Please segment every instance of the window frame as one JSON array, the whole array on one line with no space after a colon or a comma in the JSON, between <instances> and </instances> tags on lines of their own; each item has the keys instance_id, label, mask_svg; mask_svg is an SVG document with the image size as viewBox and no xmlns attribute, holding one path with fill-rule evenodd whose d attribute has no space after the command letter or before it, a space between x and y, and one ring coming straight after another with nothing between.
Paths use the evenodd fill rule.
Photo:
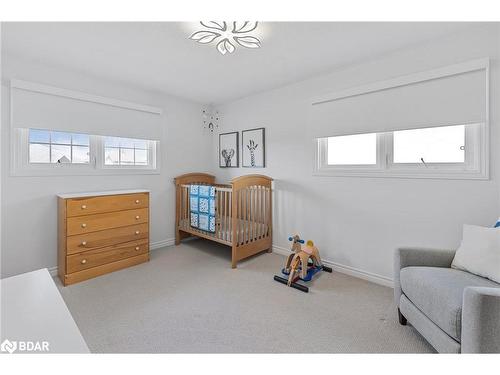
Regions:
<instances>
[{"instance_id":1,"label":"window frame","mask_svg":"<svg viewBox=\"0 0 500 375\"><path fill-rule=\"evenodd\" d=\"M133 170L138 171L151 170L155 170L157 166L158 161L158 157L157 150L159 142L150 140L147 140L148 144L148 160L152 162L147 165L113 165L105 164L105 137L103 136L100 140L100 146L96 155L96 163L100 169L105 170ZM113 147L120 150L122 147Z\"/></svg>"},{"instance_id":2,"label":"window frame","mask_svg":"<svg viewBox=\"0 0 500 375\"><path fill-rule=\"evenodd\" d=\"M363 177L408 178L458 179L474 179L485 180L489 179L489 128L486 123L465 124L465 163L429 163L425 165L421 163L393 163L394 153L393 132L377 133L377 165L328 165L328 138L315 139L315 150L313 174L317 176Z\"/></svg>"},{"instance_id":3,"label":"window frame","mask_svg":"<svg viewBox=\"0 0 500 375\"><path fill-rule=\"evenodd\" d=\"M29 138L29 133L31 129L27 129L28 131L28 163L31 165L44 165L46 166L54 164L59 164L56 162L52 162L52 150L53 146L63 146L70 147L71 158L71 162L63 164L80 165L87 165L91 163L90 137L89 138L89 145L74 144L72 139L70 144L58 143L52 141L52 135L51 133L60 131L42 130L49 133L49 142L31 142ZM49 162L30 162L30 146L34 144L43 145L49 145ZM89 161L84 163L76 163L72 162L73 156L74 147L89 147ZM83 133L65 132L61 132L67 134L81 134ZM33 130L39 130L38 128Z\"/></svg>"},{"instance_id":4,"label":"window frame","mask_svg":"<svg viewBox=\"0 0 500 375\"><path fill-rule=\"evenodd\" d=\"M151 162L149 165L132 166L122 165L104 165L104 136L94 135L89 135L89 163L29 163L29 128L15 128L10 131L12 131L13 142L11 144L11 176L39 176L84 175L131 175L160 174L160 142L149 140L150 148L148 157Z\"/></svg>"}]
</instances>

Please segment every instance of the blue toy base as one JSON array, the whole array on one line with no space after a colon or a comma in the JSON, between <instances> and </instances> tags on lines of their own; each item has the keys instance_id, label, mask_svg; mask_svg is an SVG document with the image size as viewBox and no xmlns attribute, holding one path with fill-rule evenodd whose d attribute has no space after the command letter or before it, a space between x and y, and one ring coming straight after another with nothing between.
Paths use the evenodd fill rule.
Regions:
<instances>
[{"instance_id":1,"label":"blue toy base","mask_svg":"<svg viewBox=\"0 0 500 375\"><path fill-rule=\"evenodd\" d=\"M307 286L298 283L296 282L300 280L306 282L311 281L313 276L319 272L323 271L331 273L332 269L326 266L319 266L309 265L306 277L302 278L298 276L294 279L290 286L303 292L308 293L309 289ZM275 275L274 280L283 284L288 285L288 279L280 276ZM287 276L290 274L284 269L281 270L282 274ZM301 269L298 269L299 275Z\"/></svg>"},{"instance_id":2,"label":"blue toy base","mask_svg":"<svg viewBox=\"0 0 500 375\"><path fill-rule=\"evenodd\" d=\"M317 273L323 270L323 267L321 266L309 266L308 269L306 276L304 278L300 277L297 278L305 282L307 282L311 281L313 276ZM288 276L290 274L284 269L282 269L281 273ZM301 269L299 268L296 273L300 273Z\"/></svg>"}]
</instances>

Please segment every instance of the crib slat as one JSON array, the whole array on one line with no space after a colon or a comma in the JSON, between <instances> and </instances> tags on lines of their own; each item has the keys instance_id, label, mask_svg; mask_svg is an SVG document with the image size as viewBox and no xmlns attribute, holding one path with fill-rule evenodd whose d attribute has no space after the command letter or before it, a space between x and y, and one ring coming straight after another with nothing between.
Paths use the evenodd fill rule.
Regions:
<instances>
[{"instance_id":1,"label":"crib slat","mask_svg":"<svg viewBox=\"0 0 500 375\"><path fill-rule=\"evenodd\" d=\"M266 216L267 203L266 198L267 194L267 190L265 187L263 190L263 208L262 215L263 221L262 219L263 225L263 237L266 237Z\"/></svg>"},{"instance_id":2,"label":"crib slat","mask_svg":"<svg viewBox=\"0 0 500 375\"><path fill-rule=\"evenodd\" d=\"M263 196L264 190L262 190L262 186L259 186L259 239L262 238L263 231L263 227L262 222L263 222L262 217L262 210Z\"/></svg>"},{"instance_id":3,"label":"crib slat","mask_svg":"<svg viewBox=\"0 0 500 375\"><path fill-rule=\"evenodd\" d=\"M215 232L215 236L220 239L221 233L219 227L221 210L220 209L220 204L221 192L217 190L216 190L215 196L216 194L216 221Z\"/></svg>"},{"instance_id":4,"label":"crib slat","mask_svg":"<svg viewBox=\"0 0 500 375\"><path fill-rule=\"evenodd\" d=\"M257 185L255 188L255 197L254 208L255 212L254 217L254 232L255 230L254 236L254 240L257 240L258 238L258 212L259 190Z\"/></svg>"},{"instance_id":5,"label":"crib slat","mask_svg":"<svg viewBox=\"0 0 500 375\"><path fill-rule=\"evenodd\" d=\"M271 218L272 212L272 193L271 188L267 188L267 194L266 194L268 199L267 210L267 215L266 219L267 225L267 236L271 236L272 216Z\"/></svg>"},{"instance_id":6,"label":"crib slat","mask_svg":"<svg viewBox=\"0 0 500 375\"><path fill-rule=\"evenodd\" d=\"M254 240L257 240L258 238L258 195L259 193L258 186L255 186L254 191L254 225L253 223L254 231Z\"/></svg>"},{"instance_id":7,"label":"crib slat","mask_svg":"<svg viewBox=\"0 0 500 375\"><path fill-rule=\"evenodd\" d=\"M253 213L254 215L253 206L253 189L251 186L249 189L249 220L248 227L249 239L248 237L249 242L253 241L254 237L253 236Z\"/></svg>"},{"instance_id":8,"label":"crib slat","mask_svg":"<svg viewBox=\"0 0 500 375\"><path fill-rule=\"evenodd\" d=\"M232 238L232 220L233 216L232 207L232 201L233 197L232 196L232 192L228 192L229 201L228 206L229 213L228 218L229 221L228 226L229 226L227 235L230 242L234 243L235 239Z\"/></svg>"},{"instance_id":9,"label":"crib slat","mask_svg":"<svg viewBox=\"0 0 500 375\"><path fill-rule=\"evenodd\" d=\"M239 239L240 244L243 244L244 240L244 234L241 229L242 229L242 223L244 219L244 192L242 189L239 193L240 203L239 201L239 206L240 214L238 222L238 228L237 228Z\"/></svg>"},{"instance_id":10,"label":"crib slat","mask_svg":"<svg viewBox=\"0 0 500 375\"><path fill-rule=\"evenodd\" d=\"M217 235L219 239L223 239L223 220L222 222L223 214L223 192L217 190L217 199L218 215L218 219L216 225L217 231Z\"/></svg>"},{"instance_id":11,"label":"crib slat","mask_svg":"<svg viewBox=\"0 0 500 375\"><path fill-rule=\"evenodd\" d=\"M224 223L223 234L224 240L228 240L228 228L227 223L229 218L227 210L227 191L223 191L222 194L224 196L224 200L223 205L224 203L224 208L222 209L223 215L224 213L223 222Z\"/></svg>"},{"instance_id":12,"label":"crib slat","mask_svg":"<svg viewBox=\"0 0 500 375\"><path fill-rule=\"evenodd\" d=\"M249 224L248 233L249 231L248 242L254 241L253 240L253 208L252 210L253 202L253 191L252 187L250 187L249 192Z\"/></svg>"},{"instance_id":13,"label":"crib slat","mask_svg":"<svg viewBox=\"0 0 500 375\"><path fill-rule=\"evenodd\" d=\"M221 221L222 217L222 206L221 204L222 192L218 190L216 190L217 202L217 221L215 224L215 230L216 234L219 239L222 239L222 229L221 227L222 223Z\"/></svg>"},{"instance_id":14,"label":"crib slat","mask_svg":"<svg viewBox=\"0 0 500 375\"><path fill-rule=\"evenodd\" d=\"M262 192L262 188L260 185L258 188L258 239L260 239L262 235Z\"/></svg>"},{"instance_id":15,"label":"crib slat","mask_svg":"<svg viewBox=\"0 0 500 375\"><path fill-rule=\"evenodd\" d=\"M184 228L185 228L186 224L185 222L186 218L186 188L182 187L181 190L181 227Z\"/></svg>"},{"instance_id":16,"label":"crib slat","mask_svg":"<svg viewBox=\"0 0 500 375\"><path fill-rule=\"evenodd\" d=\"M242 224L243 224L243 235L244 243L247 243L248 241L248 232L247 228L248 224L248 189L245 189L243 190L244 194L244 220Z\"/></svg>"},{"instance_id":17,"label":"crib slat","mask_svg":"<svg viewBox=\"0 0 500 375\"><path fill-rule=\"evenodd\" d=\"M244 226L244 222L246 219L246 190L244 189L242 189L240 193L242 197L242 219L240 223L240 228L242 240L241 242L242 244L245 243L245 232L243 228Z\"/></svg>"},{"instance_id":18,"label":"crib slat","mask_svg":"<svg viewBox=\"0 0 500 375\"><path fill-rule=\"evenodd\" d=\"M255 210L255 221L254 225L255 231L255 240L258 240L259 238L259 195L260 191L258 186L256 186L255 189L255 206L254 204Z\"/></svg>"},{"instance_id":19,"label":"crib slat","mask_svg":"<svg viewBox=\"0 0 500 375\"><path fill-rule=\"evenodd\" d=\"M190 227L190 201L189 194L189 192L190 194L189 187L185 189L185 225L186 227Z\"/></svg>"},{"instance_id":20,"label":"crib slat","mask_svg":"<svg viewBox=\"0 0 500 375\"><path fill-rule=\"evenodd\" d=\"M263 189L263 209L262 213L263 231L263 237L266 237L266 219L265 214L266 216L267 203L266 199L267 193L267 191L265 187Z\"/></svg>"}]
</instances>

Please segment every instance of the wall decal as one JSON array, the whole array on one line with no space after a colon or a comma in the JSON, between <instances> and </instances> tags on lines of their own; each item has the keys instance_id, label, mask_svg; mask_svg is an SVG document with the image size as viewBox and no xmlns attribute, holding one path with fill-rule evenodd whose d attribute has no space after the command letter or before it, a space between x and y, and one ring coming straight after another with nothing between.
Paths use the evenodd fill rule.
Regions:
<instances>
[{"instance_id":1,"label":"wall decal","mask_svg":"<svg viewBox=\"0 0 500 375\"><path fill-rule=\"evenodd\" d=\"M239 132L231 132L229 133L219 134L219 167L224 168L239 167Z\"/></svg>"},{"instance_id":2,"label":"wall decal","mask_svg":"<svg viewBox=\"0 0 500 375\"><path fill-rule=\"evenodd\" d=\"M258 128L256 129L251 129L242 131L242 167L261 168L265 167L265 128Z\"/></svg>"}]
</instances>

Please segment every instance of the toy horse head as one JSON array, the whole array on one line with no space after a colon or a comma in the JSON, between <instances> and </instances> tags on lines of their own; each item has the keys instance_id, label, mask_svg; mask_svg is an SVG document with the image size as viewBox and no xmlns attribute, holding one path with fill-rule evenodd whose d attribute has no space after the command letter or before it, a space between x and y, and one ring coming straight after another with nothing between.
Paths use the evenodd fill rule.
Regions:
<instances>
[{"instance_id":1,"label":"toy horse head","mask_svg":"<svg viewBox=\"0 0 500 375\"><path fill-rule=\"evenodd\" d=\"M299 235L295 235L292 237L291 235L288 240L293 242L295 245L295 243L299 243L303 244L305 241L301 239L300 239Z\"/></svg>"}]
</instances>

